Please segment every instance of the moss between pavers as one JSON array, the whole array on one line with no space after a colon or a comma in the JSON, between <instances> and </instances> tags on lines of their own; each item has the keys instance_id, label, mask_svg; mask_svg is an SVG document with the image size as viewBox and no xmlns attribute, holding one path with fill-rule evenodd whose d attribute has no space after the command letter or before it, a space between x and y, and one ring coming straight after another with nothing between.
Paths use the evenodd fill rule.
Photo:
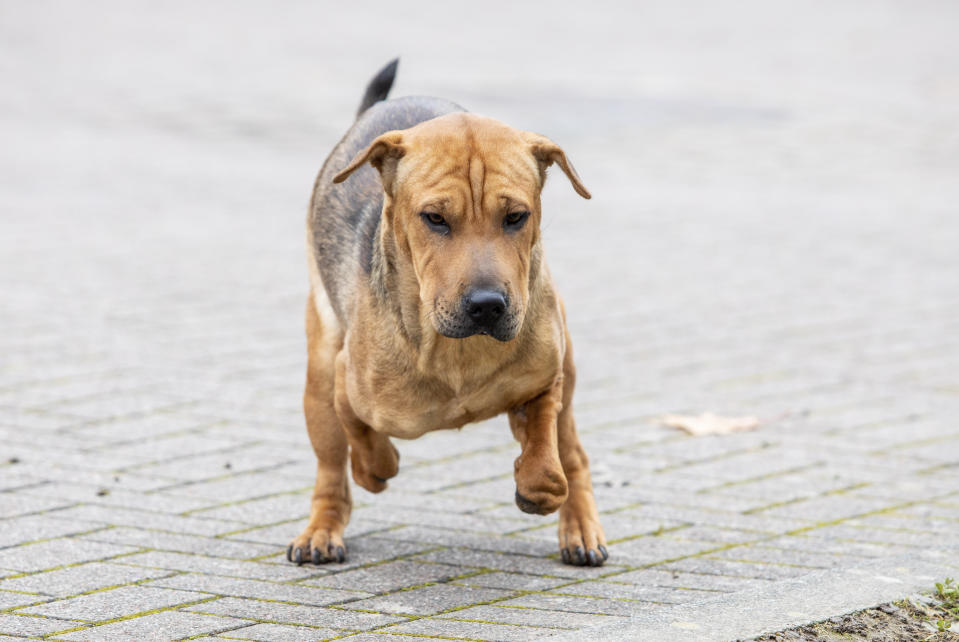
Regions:
<instances>
[{"instance_id":1,"label":"moss between pavers","mask_svg":"<svg viewBox=\"0 0 959 642\"><path fill-rule=\"evenodd\" d=\"M85 623L85 625L62 630L52 634L48 637L54 638L57 636L113 623L147 616L162 612L179 610L183 608L221 599L215 595L214 597L206 598L176 605L176 606L158 608L127 615L120 617L99 621Z\"/></svg>"},{"instance_id":2,"label":"moss between pavers","mask_svg":"<svg viewBox=\"0 0 959 642\"><path fill-rule=\"evenodd\" d=\"M36 593L3 589L8 592L19 593L30 595L35 595L45 598L35 603L0 609L0 612L12 612L17 609L27 608L41 604L46 604L122 587L143 583L157 578L146 578L141 580L104 587L71 595L60 597L48 596ZM77 567L94 562L105 562L115 560L127 556L140 554L144 552L149 552L153 549L145 549L136 551L123 553L96 560L87 560L48 568L40 571L20 573L2 578L5 580L40 575L68 568ZM25 616L30 614L22 613L16 613L16 615ZM170 571L174 573L180 573L177 571Z\"/></svg>"},{"instance_id":3,"label":"moss between pavers","mask_svg":"<svg viewBox=\"0 0 959 642\"><path fill-rule=\"evenodd\" d=\"M694 494L707 494L719 490L723 490L752 483L763 481L806 471L815 468L824 466L822 462L819 462L811 464L807 464L787 469L772 472L748 478L723 482L714 486L696 491Z\"/></svg>"}]
</instances>

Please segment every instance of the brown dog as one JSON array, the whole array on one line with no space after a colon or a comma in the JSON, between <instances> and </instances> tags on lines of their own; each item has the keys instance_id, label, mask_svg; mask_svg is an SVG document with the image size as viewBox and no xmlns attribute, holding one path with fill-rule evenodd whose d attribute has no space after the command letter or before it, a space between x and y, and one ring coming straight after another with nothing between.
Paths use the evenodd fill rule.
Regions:
<instances>
[{"instance_id":1,"label":"brown dog","mask_svg":"<svg viewBox=\"0 0 959 642\"><path fill-rule=\"evenodd\" d=\"M404 98L384 102L395 76L396 60L371 81L354 125L329 156L314 185L307 228L311 293L307 308L308 368L304 402L307 429L319 464L309 523L287 550L291 562L345 560L343 535L352 507L346 465L349 451L354 481L371 492L380 492L398 471L398 453L388 437L415 438L431 430L456 428L506 412L522 453L515 461L516 503L526 513L547 514L560 509L559 540L564 563L599 566L609 557L593 494L587 458L578 438L571 409L575 374L564 310L542 256L540 194L549 165L557 163L583 198L591 197L560 147L543 136L516 130L494 120L466 113L453 103L433 98Z\"/></svg>"}]
</instances>

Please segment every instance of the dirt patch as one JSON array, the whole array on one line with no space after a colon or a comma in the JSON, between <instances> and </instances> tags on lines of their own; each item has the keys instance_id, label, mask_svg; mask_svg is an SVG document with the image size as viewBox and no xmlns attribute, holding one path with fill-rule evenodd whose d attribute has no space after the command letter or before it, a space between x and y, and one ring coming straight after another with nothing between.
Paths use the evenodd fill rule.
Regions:
<instances>
[{"instance_id":1,"label":"dirt patch","mask_svg":"<svg viewBox=\"0 0 959 642\"><path fill-rule=\"evenodd\" d=\"M765 642L773 641L832 642L903 642L910 641L945 642L959 642L959 624L954 624L951 631L941 631L937 622L943 622L946 626L955 621L955 615L948 604L928 596L917 596L901 602L884 604L877 607L830 619L825 621L758 637L753 640Z\"/></svg>"}]
</instances>

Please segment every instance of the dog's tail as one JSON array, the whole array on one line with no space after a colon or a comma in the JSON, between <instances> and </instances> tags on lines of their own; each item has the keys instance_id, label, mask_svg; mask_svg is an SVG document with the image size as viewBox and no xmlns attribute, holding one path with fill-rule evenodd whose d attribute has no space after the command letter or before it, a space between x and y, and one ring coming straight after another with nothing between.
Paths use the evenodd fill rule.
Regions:
<instances>
[{"instance_id":1,"label":"dog's tail","mask_svg":"<svg viewBox=\"0 0 959 642\"><path fill-rule=\"evenodd\" d=\"M357 113L357 118L361 115L370 107L377 102L385 100L394 82L399 59L396 58L383 67L373 78L368 85Z\"/></svg>"}]
</instances>

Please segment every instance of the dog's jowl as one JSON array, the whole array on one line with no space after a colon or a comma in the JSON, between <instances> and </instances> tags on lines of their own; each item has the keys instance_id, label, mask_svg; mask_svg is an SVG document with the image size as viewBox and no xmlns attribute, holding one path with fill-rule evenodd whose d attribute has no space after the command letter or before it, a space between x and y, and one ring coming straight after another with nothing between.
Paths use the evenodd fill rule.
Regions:
<instances>
[{"instance_id":1,"label":"dog's jowl","mask_svg":"<svg viewBox=\"0 0 959 642\"><path fill-rule=\"evenodd\" d=\"M515 461L516 505L525 512L545 515L559 510L559 546L564 563L599 566L609 557L593 494L586 454L578 439L572 409L575 369L564 309L545 262L540 234L542 190L548 166L557 165L584 199L591 197L560 146L543 136L516 130L492 119L470 114L448 100L420 97L385 100L397 68L394 61L371 81L355 122L327 159L314 185L307 226L311 293L307 304L308 367L304 404L308 433L317 458L317 475L308 526L288 547L290 561L320 563L345 560L344 532L352 506L347 470L348 458L355 483L372 492L381 492L399 469L399 456L389 437L414 438L433 430L455 428L505 413L522 452Z\"/></svg>"}]
</instances>

